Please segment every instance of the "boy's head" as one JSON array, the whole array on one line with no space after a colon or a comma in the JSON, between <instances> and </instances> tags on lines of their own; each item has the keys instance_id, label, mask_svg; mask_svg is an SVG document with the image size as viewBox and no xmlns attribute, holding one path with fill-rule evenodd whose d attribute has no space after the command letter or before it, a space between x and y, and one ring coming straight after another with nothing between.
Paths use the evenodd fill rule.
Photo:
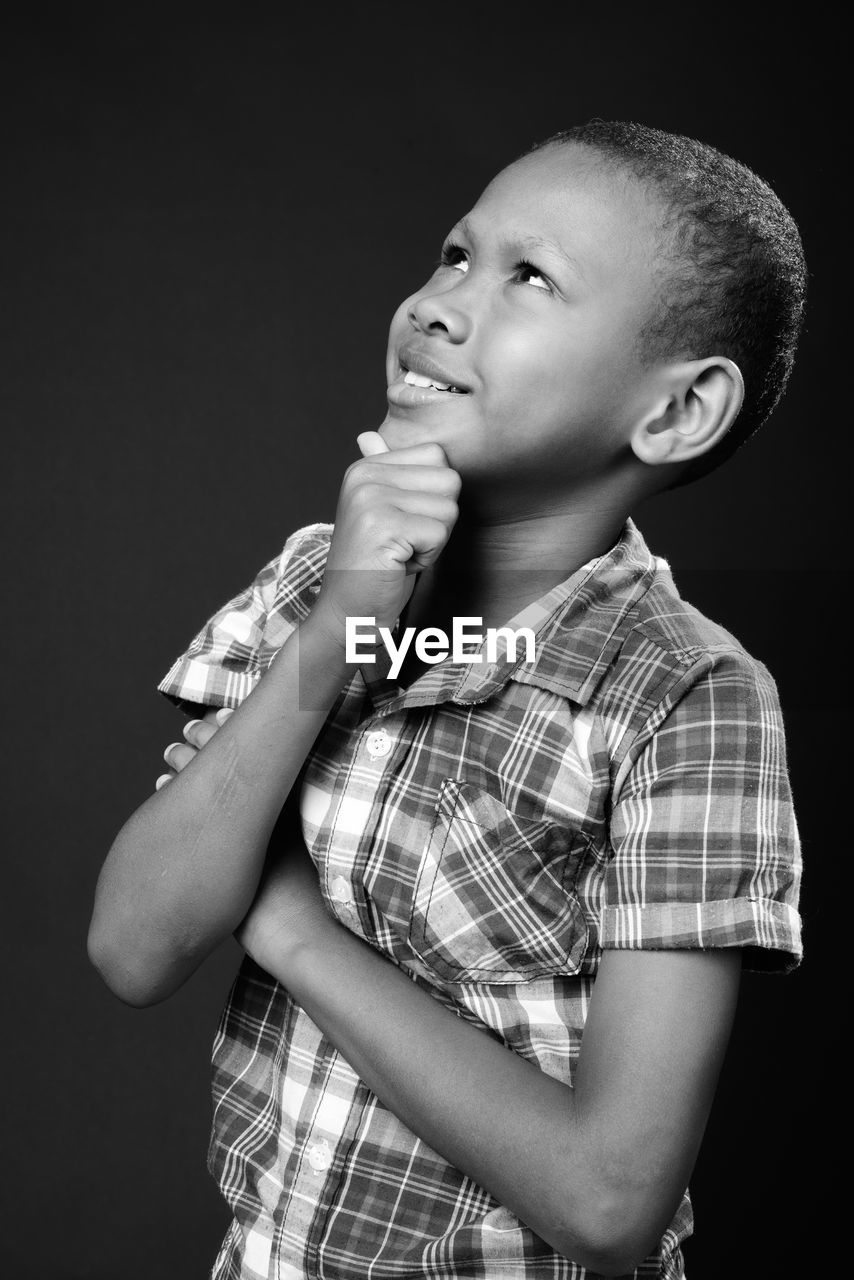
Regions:
<instances>
[{"instance_id":1,"label":"boy's head","mask_svg":"<svg viewBox=\"0 0 854 1280\"><path fill-rule=\"evenodd\" d=\"M795 223L766 183L742 165L700 142L634 124L595 122L549 137L496 176L468 216L451 232L432 280L398 309L391 326L388 360L390 413L382 429L393 447L430 437L445 445L450 461L464 475L535 492L611 492L616 503L702 475L725 459L762 423L777 402L790 371L803 309L807 273ZM458 386L459 392L412 388L413 373Z\"/></svg>"},{"instance_id":2,"label":"boy's head","mask_svg":"<svg viewBox=\"0 0 854 1280\"><path fill-rule=\"evenodd\" d=\"M767 419L782 395L792 367L804 310L808 274L797 224L769 185L744 165L705 143L634 123L595 121L557 134L534 147L575 144L593 148L606 163L630 173L656 193L662 212L659 310L641 336L641 350L647 360L681 356L725 355L734 361L744 378L744 402L736 421L719 444L681 474L678 483L697 478L724 462Z\"/></svg>"}]
</instances>

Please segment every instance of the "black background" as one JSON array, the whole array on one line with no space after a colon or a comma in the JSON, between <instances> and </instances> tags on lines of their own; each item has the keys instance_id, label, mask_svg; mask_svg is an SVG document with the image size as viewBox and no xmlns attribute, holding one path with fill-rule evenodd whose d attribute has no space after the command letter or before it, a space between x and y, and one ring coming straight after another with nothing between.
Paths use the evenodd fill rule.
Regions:
<instances>
[{"instance_id":1,"label":"black background","mask_svg":"<svg viewBox=\"0 0 854 1280\"><path fill-rule=\"evenodd\" d=\"M610 8L592 16L534 2L510 11L476 4L420 9L382 4L218 12L89 7L6 20L2 43L2 405L7 496L4 501L6 774L3 1052L6 1154L4 1271L20 1280L202 1280L229 1216L205 1170L210 1039L240 950L230 942L169 1003L143 1012L126 1008L108 993L86 961L85 938L96 877L114 833L152 787L163 749L184 723L153 686L207 615L251 578L299 524L329 518L358 433L383 419L386 326L397 303L427 277L445 232L498 169L535 140L592 116L634 119L705 139L745 160L773 184L801 225L811 271L811 311L788 396L762 434L722 471L637 513L650 546L670 559L682 594L734 631L778 678L807 869L803 898L807 960L790 978L746 976L736 1031L693 1185L698 1235L687 1251L689 1279L818 1274L829 1196L824 1143L835 1142L834 1009L847 1008L835 901L841 901L837 865L849 852L837 816L849 703L842 612L847 576L847 371L835 345L847 248L832 122L833 36L799 17L779 31L752 21L750 9Z\"/></svg>"}]
</instances>

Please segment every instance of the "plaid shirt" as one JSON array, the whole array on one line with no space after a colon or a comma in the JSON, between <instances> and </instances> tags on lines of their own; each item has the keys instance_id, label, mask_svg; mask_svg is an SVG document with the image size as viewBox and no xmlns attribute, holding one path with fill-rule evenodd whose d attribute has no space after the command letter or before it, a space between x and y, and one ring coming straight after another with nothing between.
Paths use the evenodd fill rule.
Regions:
<instances>
[{"instance_id":1,"label":"plaid shirt","mask_svg":"<svg viewBox=\"0 0 854 1280\"><path fill-rule=\"evenodd\" d=\"M679 598L666 564L652 556L631 520L613 550L574 573L507 624L535 630L536 656L469 664L444 659L404 690L388 678L388 655L357 669L334 705L300 775L303 831L330 911L455 1013L570 1085L602 949L742 947L747 968L792 968L801 956L797 906L800 860L777 693L771 675L730 636ZM591 1274L560 1256L490 1195L434 1152L380 1103L283 987L246 957L234 982L213 1046L214 1119L208 1163L235 1215L212 1270L213 1280L501 1277L576 1279ZM214 616L164 678L159 689L187 709L240 704L316 599L332 528L315 524L297 531L249 587ZM634 1274L673 1280L684 1275L680 1243L692 1230L688 1191L658 1248Z\"/></svg>"}]
</instances>

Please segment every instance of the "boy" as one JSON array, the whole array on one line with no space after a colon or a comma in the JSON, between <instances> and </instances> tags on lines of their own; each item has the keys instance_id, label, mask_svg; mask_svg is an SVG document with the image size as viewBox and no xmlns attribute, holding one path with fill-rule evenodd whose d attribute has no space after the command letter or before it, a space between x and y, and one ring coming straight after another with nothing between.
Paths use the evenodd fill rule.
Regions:
<instances>
[{"instance_id":1,"label":"boy","mask_svg":"<svg viewBox=\"0 0 854 1280\"><path fill-rule=\"evenodd\" d=\"M735 1010L740 968L790 968L800 956L797 896L800 863L776 692L769 674L727 633L685 604L629 517L641 498L717 466L770 412L787 378L803 309L805 270L797 229L768 186L708 146L636 125L597 122L547 140L500 173L448 239L433 277L393 317L387 359L389 413L343 478L334 524L299 529L250 587L211 620L159 687L180 704L206 710L165 753L171 771L120 832L101 871L89 954L114 991L133 1005L164 1000L232 930L247 952L215 1040L211 1167L235 1215L211 1274L218 1280L303 1277L683 1276L680 1243L692 1230L688 1184ZM532 629L536 650L479 662L436 657L427 642L464 615L486 628ZM379 644L372 662L347 658L347 624L366 618L400 649L409 627L426 642L408 648L396 679Z\"/></svg>"}]
</instances>

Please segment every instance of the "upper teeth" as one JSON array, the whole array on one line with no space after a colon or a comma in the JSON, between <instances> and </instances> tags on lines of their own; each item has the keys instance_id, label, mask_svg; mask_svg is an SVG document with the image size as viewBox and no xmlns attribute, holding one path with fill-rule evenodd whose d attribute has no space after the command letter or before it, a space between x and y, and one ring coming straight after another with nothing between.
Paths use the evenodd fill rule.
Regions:
<instances>
[{"instance_id":1,"label":"upper teeth","mask_svg":"<svg viewBox=\"0 0 854 1280\"><path fill-rule=\"evenodd\" d=\"M426 388L433 387L442 391L447 391L452 389L451 384L444 383L437 380L429 378L424 375L408 370L405 374L404 381L410 385Z\"/></svg>"}]
</instances>

